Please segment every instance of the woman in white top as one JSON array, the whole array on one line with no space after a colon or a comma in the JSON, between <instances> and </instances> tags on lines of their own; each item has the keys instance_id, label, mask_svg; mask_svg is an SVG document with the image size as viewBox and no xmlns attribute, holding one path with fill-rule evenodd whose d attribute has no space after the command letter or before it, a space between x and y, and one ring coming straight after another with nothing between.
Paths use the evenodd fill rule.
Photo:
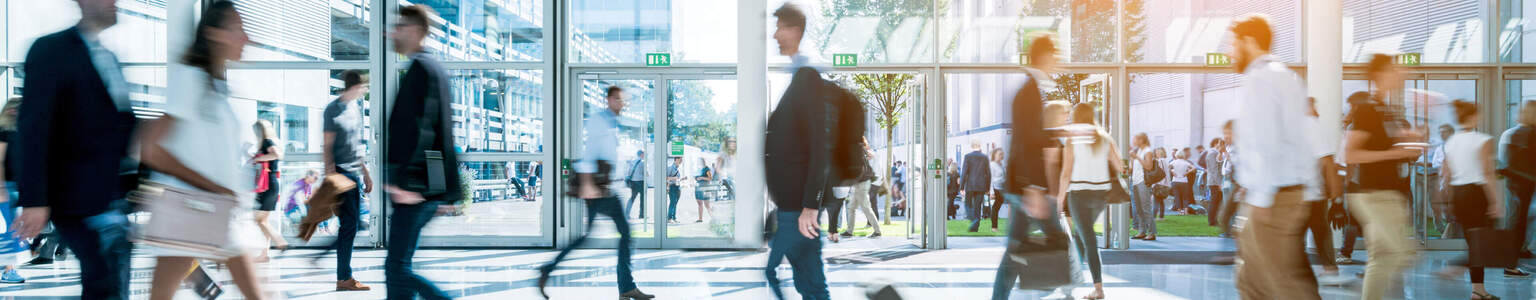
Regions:
<instances>
[{"instance_id":1,"label":"woman in white top","mask_svg":"<svg viewBox=\"0 0 1536 300\"><path fill-rule=\"evenodd\" d=\"M1073 124L1068 125L1069 129L1086 128L1093 130L1095 137L1088 143L1077 142L1067 143L1062 152L1063 166L1060 178L1067 187L1057 194L1058 199L1066 199L1066 206L1072 219L1072 224L1078 233L1077 245L1088 260L1095 287L1095 291L1083 299L1103 299L1101 265L1093 227L1095 221L1107 206L1105 199L1111 188L1112 177L1123 172L1124 168L1121 163L1117 148L1112 139L1094 123L1095 110L1093 104L1082 103L1076 105L1073 110Z\"/></svg>"},{"instance_id":2,"label":"woman in white top","mask_svg":"<svg viewBox=\"0 0 1536 300\"><path fill-rule=\"evenodd\" d=\"M1503 189L1497 187L1494 158L1494 138L1475 129L1481 117L1475 104L1461 100L1452 103L1460 129L1444 143L1445 160L1440 171L1443 186L1450 186L1453 212L1467 234L1467 239L1482 238L1470 232L1490 229L1494 224L1494 219L1503 217ZM1483 284L1484 274L1482 266L1471 265L1464 261L1440 273L1444 276L1454 276L1463 271L1469 271L1473 290L1471 299L1499 299L1486 291ZM1504 273L1508 277L1530 276L1516 268L1507 268ZM1469 255L1475 250L1470 248L1482 244L1469 240ZM1466 265L1464 270L1458 265Z\"/></svg>"},{"instance_id":3,"label":"woman in white top","mask_svg":"<svg viewBox=\"0 0 1536 300\"><path fill-rule=\"evenodd\" d=\"M1154 219L1156 214L1151 187L1152 183L1146 182L1146 175L1153 170L1155 164L1154 152L1150 145L1148 137L1145 133L1138 133L1133 139L1133 149L1130 153L1131 159L1131 184L1127 187L1132 193L1134 216L1133 222L1138 233L1133 239L1156 240L1157 225Z\"/></svg>"},{"instance_id":4,"label":"woman in white top","mask_svg":"<svg viewBox=\"0 0 1536 300\"><path fill-rule=\"evenodd\" d=\"M1184 150L1182 151L1176 150L1175 158L1171 160L1168 165L1175 201L1173 210L1181 212L1184 214L1192 214L1191 204L1194 204L1192 183L1195 172L1200 168L1188 160L1191 151Z\"/></svg>"},{"instance_id":5,"label":"woman in white top","mask_svg":"<svg viewBox=\"0 0 1536 300\"><path fill-rule=\"evenodd\" d=\"M169 96L164 117L152 122L140 134L143 162L156 172L148 179L168 187L231 196L240 200L230 224L230 242L219 254L193 253L160 247L149 250L157 256L150 294L150 299L171 300L198 258L227 261L232 277L246 299L264 299L260 281L251 258L264 247L249 208L254 207L253 174L246 167L243 139L249 136L245 126L237 120L227 97L226 66L228 62L240 59L243 48L249 40L243 29L242 20L233 3L226 0L219 0L207 6L197 27L193 42L177 66L172 69L177 86ZM150 222L180 222L152 215Z\"/></svg>"},{"instance_id":6,"label":"woman in white top","mask_svg":"<svg viewBox=\"0 0 1536 300\"><path fill-rule=\"evenodd\" d=\"M995 232L998 228L997 224L999 217L1000 206L1004 203L1003 192L1003 187L1006 180L1004 173L1005 167L1004 163L1005 154L1002 148L994 148L991 152L990 159L991 157L990 168L992 181L991 183L992 191L991 195L992 199L991 207L989 212L992 220L992 228Z\"/></svg>"}]
</instances>

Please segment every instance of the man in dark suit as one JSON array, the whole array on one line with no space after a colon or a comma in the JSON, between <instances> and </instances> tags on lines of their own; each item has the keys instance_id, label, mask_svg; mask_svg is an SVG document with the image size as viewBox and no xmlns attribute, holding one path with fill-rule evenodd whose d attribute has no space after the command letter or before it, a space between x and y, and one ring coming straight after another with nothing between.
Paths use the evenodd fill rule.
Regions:
<instances>
[{"instance_id":1,"label":"man in dark suit","mask_svg":"<svg viewBox=\"0 0 1536 300\"><path fill-rule=\"evenodd\" d=\"M463 197L452 130L451 105L453 98L449 81L439 62L432 56L424 52L422 42L428 35L433 10L423 5L401 7L399 18L391 33L395 51L410 58L411 62L401 81L389 119L386 153L386 188L392 201L393 214L390 220L388 250L384 261L387 299L411 299L418 295L426 299L451 299L430 281L411 270L411 261L417 246L422 228L435 215L455 211L454 203Z\"/></svg>"},{"instance_id":2,"label":"man in dark suit","mask_svg":"<svg viewBox=\"0 0 1536 300\"><path fill-rule=\"evenodd\" d=\"M827 86L816 69L807 66L808 59L799 54L799 45L806 27L805 14L792 4L786 4L774 12L777 28L773 35L778 44L780 54L791 57L793 76L780 101L770 117L767 127L765 165L767 190L776 205L777 228L773 237L765 273L770 288L778 299L783 299L776 268L787 257L792 267L796 290L805 299L830 299L821 257L822 235L818 222L818 213L823 197L832 197L822 192L827 191L833 141L829 124L833 124Z\"/></svg>"},{"instance_id":3,"label":"man in dark suit","mask_svg":"<svg viewBox=\"0 0 1536 300\"><path fill-rule=\"evenodd\" d=\"M964 156L962 175L962 190L965 201L967 218L971 220L971 224L967 231L972 232L978 232L981 219L981 206L985 199L985 195L991 191L991 184L992 180L989 159L981 150L980 142L972 140L971 145L972 151Z\"/></svg>"},{"instance_id":4,"label":"man in dark suit","mask_svg":"<svg viewBox=\"0 0 1536 300\"><path fill-rule=\"evenodd\" d=\"M116 24L116 0L76 0L82 11L82 19L76 26L37 39L28 53L24 67L26 74L22 94L25 101L20 111L18 153L18 180L24 212L13 225L24 238L33 238L50 219L65 245L75 253L81 268L82 299L127 299L132 245L127 241L128 223L123 213L125 191L119 184L135 125L135 119L127 94L128 87L115 55L100 45L98 33Z\"/></svg>"},{"instance_id":5,"label":"man in dark suit","mask_svg":"<svg viewBox=\"0 0 1536 300\"><path fill-rule=\"evenodd\" d=\"M1028 55L1030 67L1026 69L1030 76L1014 97L1012 107L1012 135L1009 146L1004 195L1011 204L1011 212L1008 247L997 271L991 299L996 300L1008 299L1011 291L1024 270L1014 268L1024 260L1017 254L1022 250L1018 242L1029 238L1032 223L1038 223L1048 239L1066 239L1066 234L1060 224L1055 203L1044 195L1050 183L1045 171L1044 148L1052 144L1042 127L1042 108L1044 103L1041 84L1050 82L1048 73L1054 70L1057 50L1052 39L1047 35L1032 36Z\"/></svg>"}]
</instances>

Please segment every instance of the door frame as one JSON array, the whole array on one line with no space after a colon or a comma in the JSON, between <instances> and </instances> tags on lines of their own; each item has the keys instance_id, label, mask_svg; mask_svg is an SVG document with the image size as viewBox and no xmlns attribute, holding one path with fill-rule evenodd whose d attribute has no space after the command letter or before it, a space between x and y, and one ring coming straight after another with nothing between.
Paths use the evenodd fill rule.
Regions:
<instances>
[{"instance_id":1,"label":"door frame","mask_svg":"<svg viewBox=\"0 0 1536 300\"><path fill-rule=\"evenodd\" d=\"M565 166L576 160L583 151L584 141L582 124L585 119L583 101L584 80L644 80L652 82L653 105L650 120L652 126L651 139L647 152L648 182L664 182L666 167L669 159L667 126L669 102L670 80L736 80L735 68L718 66L653 68L649 67L617 66L593 66L589 67L571 67L569 73L570 83L564 92L568 95L562 103L562 119L560 123L563 145L561 152L561 180L570 175ZM634 248L655 249L738 249L732 237L714 238L682 237L669 237L667 231L668 224L660 218L667 209L667 191L664 185L652 190L645 196L651 200L648 208L653 221L649 226L654 235L647 238L634 238L633 244ZM586 206L579 199L566 197L561 193L553 196L559 206L567 208L561 210L558 233L564 237L560 244L566 244L586 233ZM617 238L594 238L582 248L611 248L616 246ZM738 202L735 209L744 209L743 204ZM742 214L732 213L732 218ZM735 95L720 95L727 98Z\"/></svg>"},{"instance_id":2,"label":"door frame","mask_svg":"<svg viewBox=\"0 0 1536 300\"><path fill-rule=\"evenodd\" d=\"M1495 107L1483 112L1484 118L1480 127L1490 134L1497 134L1492 129L1505 127L1497 120L1503 103L1494 100L1497 87L1502 86L1498 83L1500 79L1486 69L1448 68L1422 67L1410 68L1401 69L1404 81L1423 81L1426 88L1433 88L1432 81L1443 80L1475 80L1476 104L1480 107ZM1467 246L1465 238L1447 239L1429 239L1427 226L1433 209L1421 201L1428 200L1409 197L1413 230L1413 238L1428 250L1465 250ZM1410 182L1416 182L1412 188L1414 194L1429 195L1432 191L1427 190L1427 177L1421 176L1416 172L1411 172ZM1346 68L1342 80L1368 80L1363 69ZM1426 124L1421 133L1427 136L1435 134L1435 124Z\"/></svg>"}]
</instances>

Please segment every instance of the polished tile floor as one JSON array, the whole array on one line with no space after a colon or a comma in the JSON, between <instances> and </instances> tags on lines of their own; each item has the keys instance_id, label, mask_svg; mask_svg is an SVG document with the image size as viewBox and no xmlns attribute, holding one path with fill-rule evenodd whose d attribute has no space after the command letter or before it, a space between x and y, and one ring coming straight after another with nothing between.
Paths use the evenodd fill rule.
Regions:
<instances>
[{"instance_id":1,"label":"polished tile floor","mask_svg":"<svg viewBox=\"0 0 1536 300\"><path fill-rule=\"evenodd\" d=\"M1000 238L951 239L952 250L925 251L895 239L872 240L860 238L827 246L827 272L834 299L864 299L865 286L875 283L893 283L907 299L988 299L1001 251ZM1212 238L1163 238L1156 242L1140 242L1127 251L1104 250L1106 294L1112 299L1236 299L1231 266L1211 263L1209 258L1229 253L1223 241ZM744 251L639 250L635 256L636 277L640 288L663 299L767 299L771 297L762 277L766 252ZM538 266L555 255L553 250L424 250L419 252L415 264L424 276L437 281L443 289L460 299L538 299L535 286ZM263 268L274 290L291 299L383 299L382 250L360 250L353 259L357 278L376 289L368 292L333 292L334 258L328 257L311 264L312 250L290 251ZM596 249L574 251L572 258L558 270L549 290L553 299L616 299L612 251ZM22 272L31 279L25 284L0 286L0 299L59 299L79 297L77 269L73 261L45 266L23 267ZM1432 274L1460 252L1425 251L1406 282L1404 299L1462 299L1471 292L1465 279L1445 280ZM1506 299L1533 299L1533 279L1508 279L1489 269L1488 290ZM153 259L142 256L134 260L133 289L136 298L146 297ZM1324 299L1358 299L1359 284L1322 288ZM1013 291L1012 300L1061 297L1035 291ZM215 277L225 278L226 299L241 298L222 271L215 269ZM797 300L785 269L779 273L785 277L785 292ZM1364 265L1343 266L1345 273L1363 272ZM1073 292L1080 297L1090 290L1084 284ZM1362 251L1355 258L1366 258Z\"/></svg>"}]
</instances>

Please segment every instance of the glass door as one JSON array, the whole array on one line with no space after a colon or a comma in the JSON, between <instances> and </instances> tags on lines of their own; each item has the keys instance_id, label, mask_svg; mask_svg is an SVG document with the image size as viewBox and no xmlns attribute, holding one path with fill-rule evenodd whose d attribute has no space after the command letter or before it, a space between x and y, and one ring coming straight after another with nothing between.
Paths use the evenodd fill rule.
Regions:
<instances>
[{"instance_id":1,"label":"glass door","mask_svg":"<svg viewBox=\"0 0 1536 300\"><path fill-rule=\"evenodd\" d=\"M1441 146L1451 133L1462 131L1457 127L1451 103L1462 99L1476 103L1482 98L1478 88L1480 83L1476 74L1410 74L1404 82L1404 91L1391 99L1391 104L1400 109L1407 122L1421 134L1429 138L1430 143L1436 147ZM1411 170L1405 170L1410 173L1415 233L1428 249L1459 249L1464 247L1464 234L1460 225L1454 222L1449 203L1451 199L1445 199L1440 191L1448 187L1441 186L1438 168L1442 163L1430 155L1425 155L1411 164Z\"/></svg>"},{"instance_id":2,"label":"glass door","mask_svg":"<svg viewBox=\"0 0 1536 300\"><path fill-rule=\"evenodd\" d=\"M670 183L663 177L673 160L656 151L657 139L656 113L659 103L655 100L663 96L658 76L652 75L578 73L571 95L580 102L571 105L566 117L569 135L566 139L571 152L562 163L562 180L574 175L570 168L585 152L585 121L597 112L607 109L606 95L609 87L621 87L626 106L619 114L618 155L613 177L615 183L609 188L615 191L625 211L631 235L637 248L660 248L660 223L666 221L664 202L656 199L667 199ZM562 215L572 238L588 233L591 240L586 247L613 248L620 236L613 223L603 217L587 224L587 208L583 200L561 195L556 199L561 199L568 212Z\"/></svg>"},{"instance_id":3,"label":"glass door","mask_svg":"<svg viewBox=\"0 0 1536 300\"><path fill-rule=\"evenodd\" d=\"M624 209L635 248L729 248L734 234L736 203L735 187L737 103L737 81L730 74L680 75L649 73L624 73L605 71L577 71L575 76L580 83L571 93L580 97L579 109L573 109L568 117L570 154L566 165L580 158L585 142L584 120L607 107L605 98L609 87L620 87L626 104L619 116L619 145L613 187ZM586 207L582 200L560 197L568 200L569 214L565 214L572 238L583 234L591 225L589 238L595 239L590 247L614 247L619 236L613 223L603 218L591 224L586 223Z\"/></svg>"}]
</instances>

